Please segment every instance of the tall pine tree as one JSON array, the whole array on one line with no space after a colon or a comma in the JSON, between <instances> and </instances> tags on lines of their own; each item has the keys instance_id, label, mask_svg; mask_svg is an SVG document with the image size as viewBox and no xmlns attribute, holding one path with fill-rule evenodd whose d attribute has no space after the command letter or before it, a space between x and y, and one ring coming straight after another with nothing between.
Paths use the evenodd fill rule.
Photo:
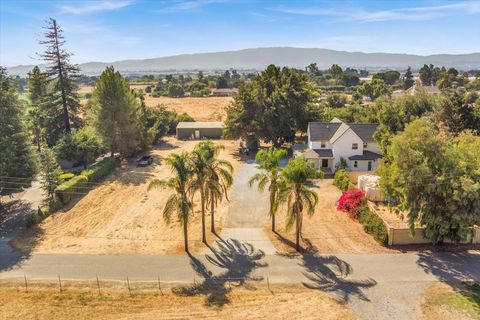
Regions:
<instances>
[{"instance_id":1,"label":"tall pine tree","mask_svg":"<svg viewBox=\"0 0 480 320\"><path fill-rule=\"evenodd\" d=\"M63 47L65 43L63 31L57 23L55 19L49 17L43 39L39 43L46 46L46 51L39 55L48 65L46 72L49 82L52 82L51 92L47 95L47 99L42 104L46 114L47 122L46 126L47 136L47 140L50 145L54 144L62 134L70 134L72 125L77 125L80 120L77 114L79 105L79 99L76 92L78 88L77 83L79 70L77 66L70 63L71 53L68 53Z\"/></svg>"},{"instance_id":2,"label":"tall pine tree","mask_svg":"<svg viewBox=\"0 0 480 320\"><path fill-rule=\"evenodd\" d=\"M20 100L19 102L14 83L9 79L5 69L0 67L0 196L9 194L20 191L22 187L29 186L36 172L36 158L25 127L22 121L22 110Z\"/></svg>"}]
</instances>

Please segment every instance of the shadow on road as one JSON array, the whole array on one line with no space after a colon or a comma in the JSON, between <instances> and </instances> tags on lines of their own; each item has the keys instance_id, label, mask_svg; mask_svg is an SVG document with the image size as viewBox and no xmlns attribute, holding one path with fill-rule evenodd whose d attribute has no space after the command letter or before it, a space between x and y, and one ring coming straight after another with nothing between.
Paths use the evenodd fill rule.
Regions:
<instances>
[{"instance_id":1,"label":"shadow on road","mask_svg":"<svg viewBox=\"0 0 480 320\"><path fill-rule=\"evenodd\" d=\"M352 296L365 301L369 301L363 290L374 286L378 283L373 279L369 278L364 280L350 280L345 278L353 273L353 269L351 265L335 256L331 255L319 255L318 251L308 239L304 238L304 242L307 243L307 248L300 253L301 265L306 270L302 273L310 281L301 283L307 288L330 293L342 302L346 303L350 300ZM295 255L290 254L285 256L290 257L294 257Z\"/></svg>"},{"instance_id":2,"label":"shadow on road","mask_svg":"<svg viewBox=\"0 0 480 320\"><path fill-rule=\"evenodd\" d=\"M6 204L0 214L0 272L9 270L21 264L31 256L31 250L35 245L41 233L39 229L28 230L34 235L28 238L32 239L26 247L22 246L22 250L17 250L11 247L11 242L15 237L26 229L26 220L28 215L33 211L29 203L21 200L14 200Z\"/></svg>"},{"instance_id":3,"label":"shadow on road","mask_svg":"<svg viewBox=\"0 0 480 320\"><path fill-rule=\"evenodd\" d=\"M473 281L480 282L480 254L473 254L466 252L452 252L448 253L432 252L419 252L418 257L417 264L423 268L425 272L433 275L443 282L452 282Z\"/></svg>"},{"instance_id":4,"label":"shadow on road","mask_svg":"<svg viewBox=\"0 0 480 320\"><path fill-rule=\"evenodd\" d=\"M267 264L261 262L265 255L263 251L257 250L250 244L231 239L226 241L222 240L217 240L218 249L209 246L212 254L205 255L206 260L214 266L226 270L218 275L214 275L204 263L192 255L189 255L191 266L198 275L203 278L203 282L186 287L177 287L172 290L176 295L186 296L203 295L207 296L205 303L208 306L222 307L230 302L228 294L231 290L231 284L238 286L242 285L248 289L254 289L253 285L247 284L247 280L258 281L263 280L263 277L255 277L250 274L257 268L267 266Z\"/></svg>"}]
</instances>

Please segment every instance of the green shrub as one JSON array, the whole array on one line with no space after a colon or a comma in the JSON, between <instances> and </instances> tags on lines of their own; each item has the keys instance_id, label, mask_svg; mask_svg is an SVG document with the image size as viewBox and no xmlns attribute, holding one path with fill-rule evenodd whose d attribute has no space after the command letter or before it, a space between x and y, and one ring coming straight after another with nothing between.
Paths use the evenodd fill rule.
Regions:
<instances>
[{"instance_id":1,"label":"green shrub","mask_svg":"<svg viewBox=\"0 0 480 320\"><path fill-rule=\"evenodd\" d=\"M357 214L359 222L363 225L363 228L365 232L373 236L374 239L382 245L386 245L388 242L388 231L386 226L382 219L375 213L370 210L366 207L363 207L357 210Z\"/></svg>"},{"instance_id":2,"label":"green shrub","mask_svg":"<svg viewBox=\"0 0 480 320\"><path fill-rule=\"evenodd\" d=\"M113 158L109 157L104 159L90 168L81 172L82 176L86 177L89 182L97 182L101 180L111 173L115 168L116 164L116 160Z\"/></svg>"},{"instance_id":3,"label":"green shrub","mask_svg":"<svg viewBox=\"0 0 480 320\"><path fill-rule=\"evenodd\" d=\"M86 182L89 180L84 175L79 175L59 185L55 190L55 194L64 205L68 203L79 194L83 193L87 190L87 186Z\"/></svg>"},{"instance_id":4,"label":"green shrub","mask_svg":"<svg viewBox=\"0 0 480 320\"><path fill-rule=\"evenodd\" d=\"M27 227L29 227L37 224L41 222L46 218L52 214L62 208L62 204L60 201L57 197L51 198L48 202L47 208L42 209L40 206L37 211L27 215L26 219L26 223Z\"/></svg>"},{"instance_id":5,"label":"green shrub","mask_svg":"<svg viewBox=\"0 0 480 320\"><path fill-rule=\"evenodd\" d=\"M75 174L73 173L65 173L61 175L60 174L60 178L62 181L66 181L69 180L75 176Z\"/></svg>"},{"instance_id":6,"label":"green shrub","mask_svg":"<svg viewBox=\"0 0 480 320\"><path fill-rule=\"evenodd\" d=\"M344 192L350 188L354 187L354 185L350 182L348 173L343 169L340 169L335 172L334 179L334 185L342 191Z\"/></svg>"}]
</instances>

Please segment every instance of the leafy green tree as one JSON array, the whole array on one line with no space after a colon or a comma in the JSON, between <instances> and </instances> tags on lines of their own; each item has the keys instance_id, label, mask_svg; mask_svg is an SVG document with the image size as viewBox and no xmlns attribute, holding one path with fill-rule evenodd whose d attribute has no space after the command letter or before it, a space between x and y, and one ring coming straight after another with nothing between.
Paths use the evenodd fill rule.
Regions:
<instances>
[{"instance_id":1,"label":"leafy green tree","mask_svg":"<svg viewBox=\"0 0 480 320\"><path fill-rule=\"evenodd\" d=\"M57 162L54 151L47 147L43 147L40 156L40 181L41 187L47 194L48 198L52 199L54 195L55 190L61 182L61 176L63 172Z\"/></svg>"},{"instance_id":2,"label":"leafy green tree","mask_svg":"<svg viewBox=\"0 0 480 320\"><path fill-rule=\"evenodd\" d=\"M137 148L139 135L138 130L136 114L137 104L134 96L129 88L128 81L117 71L112 67L107 67L97 80L93 95L92 104L89 117L109 148L112 158L117 151L123 156L127 156L133 154Z\"/></svg>"},{"instance_id":3,"label":"leafy green tree","mask_svg":"<svg viewBox=\"0 0 480 320\"><path fill-rule=\"evenodd\" d=\"M373 75L372 79L378 79L382 80L389 85L393 85L394 84L398 81L400 77L400 73L397 71L394 70L390 70L385 72L380 72L374 75Z\"/></svg>"},{"instance_id":4,"label":"leafy green tree","mask_svg":"<svg viewBox=\"0 0 480 320\"><path fill-rule=\"evenodd\" d=\"M341 94L331 94L327 96L327 102L329 107L334 108L340 108L344 107L347 101L347 97L345 95Z\"/></svg>"},{"instance_id":5,"label":"leafy green tree","mask_svg":"<svg viewBox=\"0 0 480 320\"><path fill-rule=\"evenodd\" d=\"M287 68L281 69L271 64L267 69L260 74L252 81L241 86L231 105L227 110L227 114L225 134L229 137L236 138L243 138L248 141L262 139L267 142L272 142L276 147L284 142L293 141L296 133L304 125L306 112L316 96L314 84L309 81L306 73L301 73L296 70Z\"/></svg>"},{"instance_id":6,"label":"leafy green tree","mask_svg":"<svg viewBox=\"0 0 480 320\"><path fill-rule=\"evenodd\" d=\"M216 88L228 88L228 81L224 76L220 76L220 78L219 76L216 82Z\"/></svg>"},{"instance_id":7,"label":"leafy green tree","mask_svg":"<svg viewBox=\"0 0 480 320\"><path fill-rule=\"evenodd\" d=\"M334 185L342 191L344 192L345 191L352 187L352 183L350 181L349 176L345 169L340 169L335 172L334 179Z\"/></svg>"},{"instance_id":8,"label":"leafy green tree","mask_svg":"<svg viewBox=\"0 0 480 320\"><path fill-rule=\"evenodd\" d=\"M361 85L357 88L358 92L365 96L369 97L372 100L374 100L381 96L386 95L388 95L390 92L388 85L382 80L380 79L373 79L370 81L366 81Z\"/></svg>"},{"instance_id":9,"label":"leafy green tree","mask_svg":"<svg viewBox=\"0 0 480 320\"><path fill-rule=\"evenodd\" d=\"M0 195L7 195L21 190L21 188L29 186L36 172L36 157L32 147L25 127L22 121L22 113L21 104L18 98L15 86L4 68L0 67Z\"/></svg>"},{"instance_id":10,"label":"leafy green tree","mask_svg":"<svg viewBox=\"0 0 480 320\"><path fill-rule=\"evenodd\" d=\"M403 77L403 89L406 90L412 87L414 83L413 76L412 72L410 67L408 67L406 72L405 73Z\"/></svg>"},{"instance_id":11,"label":"leafy green tree","mask_svg":"<svg viewBox=\"0 0 480 320\"><path fill-rule=\"evenodd\" d=\"M144 97L140 97L140 104L136 111L137 122L139 135L138 148L142 151L151 145L158 142L161 137L168 133L169 129L170 129L169 114L163 106L159 105L154 108L148 108L145 104Z\"/></svg>"},{"instance_id":12,"label":"leafy green tree","mask_svg":"<svg viewBox=\"0 0 480 320\"><path fill-rule=\"evenodd\" d=\"M37 146L37 151L41 151L41 146L43 142L43 123L44 119L43 114L39 108L35 106L27 108L26 120L27 128L30 130L34 137L35 142Z\"/></svg>"},{"instance_id":13,"label":"leafy green tree","mask_svg":"<svg viewBox=\"0 0 480 320\"><path fill-rule=\"evenodd\" d=\"M447 126L452 133L457 134L466 129L470 129L480 133L480 118L476 113L473 104L468 104L462 94L457 91L453 91L445 94L435 112L435 119L439 122Z\"/></svg>"},{"instance_id":14,"label":"leafy green tree","mask_svg":"<svg viewBox=\"0 0 480 320\"><path fill-rule=\"evenodd\" d=\"M283 149L272 148L260 150L255 157L256 162L257 162L262 170L263 171L253 175L249 181L249 186L252 187L254 183L258 182L258 191L263 192L268 183L270 208L269 209L269 213L272 223L272 231L275 232L275 216L278 209L279 201L278 197L281 171L280 163L281 159L287 155L287 151Z\"/></svg>"},{"instance_id":15,"label":"leafy green tree","mask_svg":"<svg viewBox=\"0 0 480 320\"><path fill-rule=\"evenodd\" d=\"M356 86L360 83L360 79L357 74L350 72L342 72L341 77L341 81L344 86L349 87Z\"/></svg>"},{"instance_id":16,"label":"leafy green tree","mask_svg":"<svg viewBox=\"0 0 480 320\"><path fill-rule=\"evenodd\" d=\"M191 95L194 96L199 97L206 96L210 95L211 91L208 87L208 85L202 82L198 81L197 81L190 84L189 89Z\"/></svg>"},{"instance_id":17,"label":"leafy green tree","mask_svg":"<svg viewBox=\"0 0 480 320\"><path fill-rule=\"evenodd\" d=\"M41 72L39 67L35 66L32 71L28 73L27 80L27 85L29 90L29 94L32 105L38 107L40 103L44 100L47 94L47 81L48 83L47 75Z\"/></svg>"},{"instance_id":18,"label":"leafy green tree","mask_svg":"<svg viewBox=\"0 0 480 320\"><path fill-rule=\"evenodd\" d=\"M419 73L420 79L423 85L426 86L430 86L432 83L432 71L429 66L425 64L421 69L420 67Z\"/></svg>"},{"instance_id":19,"label":"leafy green tree","mask_svg":"<svg viewBox=\"0 0 480 320\"><path fill-rule=\"evenodd\" d=\"M46 74L48 77L48 81L52 83L53 87L46 97L46 101L41 102L45 108L48 124L47 128L49 139L49 143L52 144L64 133L71 134L72 121L75 123L79 121L78 113L79 99L76 92L78 88L77 83L78 75L79 71L78 67L70 63L71 54L64 49L65 42L62 30L55 19L49 18L43 40L39 43L46 46L46 50L39 56L48 64Z\"/></svg>"},{"instance_id":20,"label":"leafy green tree","mask_svg":"<svg viewBox=\"0 0 480 320\"><path fill-rule=\"evenodd\" d=\"M315 213L315 208L318 202L318 197L317 193L308 188L307 184L313 179L321 178L323 176L322 172L314 169L313 164L309 162L303 157L291 159L281 172L281 179L279 193L279 203L287 203L287 215L286 228L289 229L294 225L296 230L296 250L300 252L300 240L303 222L303 215L305 211L310 216Z\"/></svg>"},{"instance_id":21,"label":"leafy green tree","mask_svg":"<svg viewBox=\"0 0 480 320\"><path fill-rule=\"evenodd\" d=\"M173 83L168 86L168 96L173 97L181 97L185 94L183 86L180 84Z\"/></svg>"},{"instance_id":22,"label":"leafy green tree","mask_svg":"<svg viewBox=\"0 0 480 320\"><path fill-rule=\"evenodd\" d=\"M425 117L414 121L407 126L404 131L393 138L392 144L388 151L390 161L381 170L381 185L386 194L391 196L397 202L399 210L409 210L408 221L412 234L417 223L425 227L424 236L429 239L435 244L441 243L447 238L453 241L458 242L465 239L473 225L480 223L480 174L480 137L464 132L457 137L445 130L440 129L429 118Z\"/></svg>"},{"instance_id":23,"label":"leafy green tree","mask_svg":"<svg viewBox=\"0 0 480 320\"><path fill-rule=\"evenodd\" d=\"M184 245L185 251L189 253L188 236L188 225L193 214L193 203L190 197L189 191L191 186L192 171L190 165L190 157L188 153L184 152L180 154L173 153L169 157L165 159L166 164L171 167L175 175L175 176L167 180L154 180L149 183L148 190L150 190L157 187L171 189L174 193L168 198L163 211L163 216L164 220L167 224L171 224L172 216L175 215L180 226L183 227Z\"/></svg>"},{"instance_id":24,"label":"leafy green tree","mask_svg":"<svg viewBox=\"0 0 480 320\"><path fill-rule=\"evenodd\" d=\"M91 163L98 157L104 153L106 149L100 136L96 133L94 129L90 127L85 127L75 131L70 135L66 135L60 139L55 148L56 153L58 158L78 163L86 169L89 163Z\"/></svg>"},{"instance_id":25,"label":"leafy green tree","mask_svg":"<svg viewBox=\"0 0 480 320\"><path fill-rule=\"evenodd\" d=\"M330 74L332 78L336 80L336 84L338 81L338 80L343 72L343 69L339 66L337 64L333 64L328 70L328 74Z\"/></svg>"}]
</instances>

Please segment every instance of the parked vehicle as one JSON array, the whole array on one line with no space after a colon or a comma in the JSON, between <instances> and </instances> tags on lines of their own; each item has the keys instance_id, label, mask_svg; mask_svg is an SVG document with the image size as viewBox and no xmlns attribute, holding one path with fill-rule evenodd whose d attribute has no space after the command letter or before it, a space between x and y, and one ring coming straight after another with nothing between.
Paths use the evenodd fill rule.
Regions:
<instances>
[{"instance_id":1,"label":"parked vehicle","mask_svg":"<svg viewBox=\"0 0 480 320\"><path fill-rule=\"evenodd\" d=\"M143 156L136 161L137 166L147 166L152 164L153 162L153 157L151 156Z\"/></svg>"}]
</instances>

